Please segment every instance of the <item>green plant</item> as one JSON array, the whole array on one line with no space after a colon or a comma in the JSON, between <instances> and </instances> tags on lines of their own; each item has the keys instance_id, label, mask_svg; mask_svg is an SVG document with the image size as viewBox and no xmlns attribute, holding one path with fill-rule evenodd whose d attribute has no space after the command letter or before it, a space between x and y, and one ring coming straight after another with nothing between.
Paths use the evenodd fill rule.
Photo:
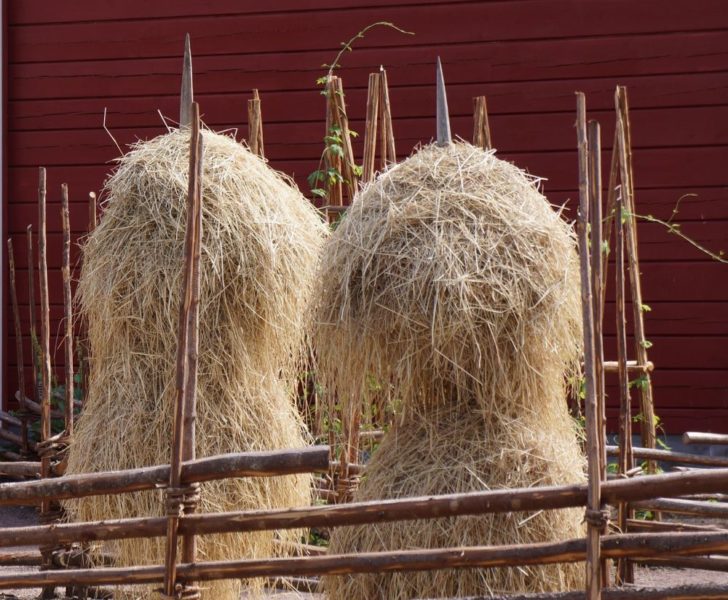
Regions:
<instances>
[{"instance_id":1,"label":"green plant","mask_svg":"<svg viewBox=\"0 0 728 600\"><path fill-rule=\"evenodd\" d=\"M334 166L324 167L326 157L335 157L343 160L347 160L344 150L344 144L348 143L339 125L334 123L329 126L324 137L324 148L320 156L318 168L309 174L307 179L313 196L328 201L327 187L330 188L339 184L350 184L338 168ZM404 34L415 35L411 32L406 31L387 21L379 21L366 26L346 42L341 43L341 48L331 65L323 64L328 69L325 75L316 79L316 84L322 87L321 94L328 97L332 91L328 84L336 69L340 68L340 61L344 53L353 51L353 44L359 39L363 39L368 31L377 27L387 27ZM348 165L353 173L358 178L362 173L362 165L352 164ZM353 138L358 136L357 131L349 130L348 135ZM340 218L333 225L334 229Z\"/></svg>"}]
</instances>

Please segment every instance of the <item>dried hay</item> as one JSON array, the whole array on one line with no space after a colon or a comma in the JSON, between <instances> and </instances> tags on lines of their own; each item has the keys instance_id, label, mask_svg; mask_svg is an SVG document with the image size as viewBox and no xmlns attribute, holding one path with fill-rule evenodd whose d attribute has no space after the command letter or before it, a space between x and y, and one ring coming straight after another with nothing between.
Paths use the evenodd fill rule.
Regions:
<instances>
[{"instance_id":1,"label":"dried hay","mask_svg":"<svg viewBox=\"0 0 728 600\"><path fill-rule=\"evenodd\" d=\"M346 413L356 411L375 381L387 388L400 414L368 467L355 500L583 482L583 459L566 405L566 380L577 371L581 334L578 262L573 231L538 191L534 180L516 167L466 143L458 143L445 148L428 146L389 170L362 191L324 250L315 336L320 374L329 392L336 390ZM331 550L336 552L553 541L582 535L581 510L570 510L385 524L337 529L332 535ZM583 565L554 565L542 567L368 575L326 579L330 598L352 600L378 597L393 600L417 597L560 590L581 586Z\"/></svg>"},{"instance_id":2,"label":"dried hay","mask_svg":"<svg viewBox=\"0 0 728 600\"><path fill-rule=\"evenodd\" d=\"M327 230L318 214L293 185L230 137L204 131L203 200L197 435L197 457L233 452L302 447L309 441L292 396L304 345L309 302L320 250ZM176 338L182 279L190 132L175 131L136 145L121 160L106 184L108 203L101 222L86 243L78 296L89 327L91 362L88 398L71 447L69 473L81 473L169 463L172 432ZM231 480L202 484L201 512L309 505L310 475ZM162 491L90 498L67 503L74 519L89 520L164 514ZM264 532L200 537L198 556L200 560L271 556L274 552L274 533ZM110 549L118 554L120 564L162 563L164 539L115 542ZM238 582L214 583L206 598L238 600L241 588Z\"/></svg>"}]
</instances>

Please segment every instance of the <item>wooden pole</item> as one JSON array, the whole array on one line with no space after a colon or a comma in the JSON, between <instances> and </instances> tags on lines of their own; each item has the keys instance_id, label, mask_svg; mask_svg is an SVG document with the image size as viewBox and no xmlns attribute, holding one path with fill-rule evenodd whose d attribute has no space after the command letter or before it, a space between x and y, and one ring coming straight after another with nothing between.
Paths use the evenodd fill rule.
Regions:
<instances>
[{"instance_id":1,"label":"wooden pole","mask_svg":"<svg viewBox=\"0 0 728 600\"><path fill-rule=\"evenodd\" d=\"M326 130L325 135L328 139L334 132L334 127L337 123L337 105L336 96L337 90L335 80L335 76L330 76L326 85ZM326 173L326 183L328 194L328 204L334 206L342 206L343 202L342 195L342 184L340 180L334 179ZM340 156L328 149L325 154L325 160L326 170L341 174L342 165Z\"/></svg>"},{"instance_id":2,"label":"wooden pole","mask_svg":"<svg viewBox=\"0 0 728 600\"><path fill-rule=\"evenodd\" d=\"M675 463L680 463L712 467L728 467L728 457L716 456L698 455L686 453L679 453L670 451L637 447L639 448L632 448L632 453L634 457L643 459ZM620 450L619 446L607 446L607 454L613 456L619 456Z\"/></svg>"},{"instance_id":3,"label":"wooden pole","mask_svg":"<svg viewBox=\"0 0 728 600\"><path fill-rule=\"evenodd\" d=\"M590 199L590 253L592 269L592 290L593 302L597 406L599 429L598 437L600 460L600 479L605 482L607 475L606 440L606 420L604 364L603 327L603 314L599 299L602 297L602 275L603 271L602 248L602 185L601 162L601 140L599 123L595 121L588 121L588 155Z\"/></svg>"},{"instance_id":4,"label":"wooden pole","mask_svg":"<svg viewBox=\"0 0 728 600\"><path fill-rule=\"evenodd\" d=\"M334 115L335 123L339 126L343 151L342 166L342 172L348 192L348 199L349 205L353 200L358 188L358 177L355 171L355 162L349 126L342 79L336 75L333 79L334 99L333 97L335 111Z\"/></svg>"},{"instance_id":5,"label":"wooden pole","mask_svg":"<svg viewBox=\"0 0 728 600\"><path fill-rule=\"evenodd\" d=\"M653 511L658 511L686 515L693 515L716 519L728 519L728 504L724 502L707 502L694 500L667 498L654 498L648 500L638 501L633 503L633 507Z\"/></svg>"},{"instance_id":6,"label":"wooden pole","mask_svg":"<svg viewBox=\"0 0 728 600\"><path fill-rule=\"evenodd\" d=\"M63 237L62 270L65 330L65 380L64 384L65 396L64 416L65 420L65 435L70 437L73 433L74 423L74 368L72 294L71 289L70 252L71 242L68 185L64 183L62 187L62 205L61 209Z\"/></svg>"},{"instance_id":7,"label":"wooden pole","mask_svg":"<svg viewBox=\"0 0 728 600\"><path fill-rule=\"evenodd\" d=\"M615 127L615 132L612 149L609 179L607 191L607 201L605 209L603 233L607 257L609 251L616 207L617 185L617 178L619 170L617 129ZM600 310L603 318L606 299L607 279L610 261L606 260L604 266L602 277L602 294L600 300Z\"/></svg>"},{"instance_id":8,"label":"wooden pole","mask_svg":"<svg viewBox=\"0 0 728 600\"><path fill-rule=\"evenodd\" d=\"M622 184L623 212L625 234L626 254L629 267L630 288L632 300L636 360L641 364L648 362L647 343L645 333L641 279L639 267L637 234L635 210L631 136L627 91L625 87L618 85L615 100L622 139L620 143L620 167ZM643 383L638 386L641 412L640 427L643 447L656 448L656 427L651 379L649 373L645 373ZM649 473L655 473L656 465L649 460L647 467Z\"/></svg>"},{"instance_id":9,"label":"wooden pole","mask_svg":"<svg viewBox=\"0 0 728 600\"><path fill-rule=\"evenodd\" d=\"M38 243L39 265L39 281L41 305L41 337L40 341L41 357L41 382L42 387L40 400L41 410L41 442L47 443L51 436L51 373L50 340L49 298L48 289L47 250L46 203L46 168L39 167L39 238ZM49 499L42 499L41 504L41 520L46 523L55 521L57 516L56 509ZM51 464L52 452L48 449L41 455L41 478L47 478L51 476ZM43 564L45 568L52 568L52 559L51 548L46 547L40 549L43 556ZM41 598L46 599L55 597L55 590L51 587L44 587L41 593Z\"/></svg>"},{"instance_id":10,"label":"wooden pole","mask_svg":"<svg viewBox=\"0 0 728 600\"><path fill-rule=\"evenodd\" d=\"M530 512L583 506L587 499L587 484L487 491L350 503L350 504L189 515L180 521L179 530L183 533L205 534L317 527L321 528L517 511ZM163 536L166 532L166 517L140 518L0 529L0 547L40 544L58 545L66 543ZM606 504L616 505L620 502L644 500L661 496L701 492L710 493L728 486L728 468L705 471L669 474L607 481L602 487L602 498ZM248 457L245 471L226 470L222 474L215 462L228 457L198 460L193 473L189 471L193 463L187 463L183 471L183 481L201 480L191 475L205 476L206 480L237 476L254 476L260 474L250 470L250 455L240 455ZM59 484L62 480L41 483L41 490L33 483L4 484L0 490L34 487L36 499L48 490L56 497L68 498L88 495L89 490L78 485L81 476L66 476L62 494L48 488L47 483ZM95 493L118 493L159 487L169 466L145 469L150 472L143 485L137 480L123 488L95 489ZM305 472L300 469L279 470L280 474ZM323 454L317 451L319 460Z\"/></svg>"},{"instance_id":11,"label":"wooden pole","mask_svg":"<svg viewBox=\"0 0 728 600\"><path fill-rule=\"evenodd\" d=\"M9 271L10 294L14 325L14 333L16 341L16 356L18 383L19 392L22 396L26 396L26 390L24 370L24 357L22 333L17 295L15 263L12 239L8 237L7 244ZM27 429L22 421L19 423L21 430L21 448L24 453L28 453Z\"/></svg>"},{"instance_id":12,"label":"wooden pole","mask_svg":"<svg viewBox=\"0 0 728 600\"><path fill-rule=\"evenodd\" d=\"M248 100L248 142L251 152L261 157L264 157L264 147L263 140L262 119L261 104L258 89L252 89L253 98Z\"/></svg>"},{"instance_id":13,"label":"wooden pole","mask_svg":"<svg viewBox=\"0 0 728 600\"><path fill-rule=\"evenodd\" d=\"M381 78L380 73L372 73L369 75L364 142L364 148L362 182L366 182L373 180L375 171L375 164L377 128L380 92L380 84Z\"/></svg>"},{"instance_id":14,"label":"wooden pole","mask_svg":"<svg viewBox=\"0 0 728 600\"><path fill-rule=\"evenodd\" d=\"M94 191L90 191L88 195L88 205L89 213L88 232L89 234L93 232L97 225L97 197Z\"/></svg>"},{"instance_id":15,"label":"wooden pole","mask_svg":"<svg viewBox=\"0 0 728 600\"><path fill-rule=\"evenodd\" d=\"M195 389L189 389L190 382L196 383L197 348L197 334L190 331L190 325L197 325L196 309L198 300L194 295L199 293L200 226L199 167L202 144L199 128L199 105L193 102L191 113L191 126L186 229L184 257L185 261L184 281L179 312L176 369L176 392L173 435L169 482L167 490L167 526L164 589L166 595L171 598L176 596L177 577L176 568L178 529L179 520L187 510L193 510L197 500L197 489L181 488L183 460L191 458L185 455L194 454L195 414ZM194 538L188 535L183 553L191 553L194 562Z\"/></svg>"},{"instance_id":16,"label":"wooden pole","mask_svg":"<svg viewBox=\"0 0 728 600\"><path fill-rule=\"evenodd\" d=\"M26 461L22 461L20 462L0 462L0 475L11 477L21 477L36 478L40 476L40 462Z\"/></svg>"},{"instance_id":17,"label":"wooden pole","mask_svg":"<svg viewBox=\"0 0 728 600\"><path fill-rule=\"evenodd\" d=\"M486 150L490 150L492 146L491 136L490 132L486 96L473 97L474 107L474 123L473 144Z\"/></svg>"},{"instance_id":18,"label":"wooden pole","mask_svg":"<svg viewBox=\"0 0 728 600\"><path fill-rule=\"evenodd\" d=\"M620 399L619 430L620 449L618 471L623 476L633 468L631 400L629 388L629 377L627 369L627 342L625 306L624 207L623 194L628 187L622 178L622 193L617 197L615 205L616 209L616 289L617 311L617 351L618 355ZM624 560L618 564L618 583L633 583L634 577L632 566L628 561ZM633 512L626 503L621 503L618 508L618 525L621 531L626 532L628 519L633 518ZM624 134L621 120L618 118L618 152L623 178L626 173L624 147Z\"/></svg>"},{"instance_id":19,"label":"wooden pole","mask_svg":"<svg viewBox=\"0 0 728 600\"><path fill-rule=\"evenodd\" d=\"M602 308L600 304L603 266L602 253L602 199L601 146L600 127L598 121L588 121L587 130L588 143L589 191L590 205L589 209L590 247L593 319L594 323L594 357L596 388L597 440L599 455L599 475L602 482L607 481L606 435L607 437L604 365L603 320ZM607 587L610 581L609 572L611 563L602 559L601 570L601 587ZM608 520L604 519L601 535L606 535L608 531Z\"/></svg>"},{"instance_id":20,"label":"wooden pole","mask_svg":"<svg viewBox=\"0 0 728 600\"><path fill-rule=\"evenodd\" d=\"M690 445L691 444L722 445L728 445L728 435L715 433L691 432L685 432L682 437L683 443Z\"/></svg>"},{"instance_id":21,"label":"wooden pole","mask_svg":"<svg viewBox=\"0 0 728 600\"><path fill-rule=\"evenodd\" d=\"M32 225L28 225L26 229L27 247L28 281L30 330L31 342L32 373L33 377L30 395L28 397L38 400L40 396L37 392L38 380L38 371L39 367L36 353L35 344L37 344L36 299L35 294L35 268L33 256L33 240Z\"/></svg>"},{"instance_id":22,"label":"wooden pole","mask_svg":"<svg viewBox=\"0 0 728 600\"><path fill-rule=\"evenodd\" d=\"M125 493L162 487L167 483L170 477L170 465L156 466L117 471L70 475L55 479L9 484L0 484L0 505L35 505L43 500L76 498L98 495ZM313 446L301 449L260 452L234 453L186 462L182 468L182 483L204 482L234 477L264 477L321 471L326 472L329 464L329 446Z\"/></svg>"},{"instance_id":23,"label":"wooden pole","mask_svg":"<svg viewBox=\"0 0 728 600\"><path fill-rule=\"evenodd\" d=\"M577 224L580 256L581 291L584 345L585 384L586 392L585 405L587 458L588 464L587 533L586 586L588 600L601 600L601 579L600 534L606 526L601 510L600 486L601 482L600 451L599 442L600 424L597 395L597 371L594 332L594 307L592 294L588 236L589 210L589 158L587 134L585 97L583 93L577 92L577 130L579 165L579 192L580 200Z\"/></svg>"},{"instance_id":24,"label":"wooden pole","mask_svg":"<svg viewBox=\"0 0 728 600\"><path fill-rule=\"evenodd\" d=\"M380 100L382 128L382 143L381 154L382 160L381 165L383 171L388 164L396 163L397 159L392 119L387 76L386 71L383 66L380 66L380 89L381 95Z\"/></svg>"},{"instance_id":25,"label":"wooden pole","mask_svg":"<svg viewBox=\"0 0 728 600\"><path fill-rule=\"evenodd\" d=\"M468 547L441 549L391 551L288 558L270 558L179 564L178 572L181 579L188 580L243 579L262 577L328 575L343 575L361 573L384 573L461 568L500 568L508 566L541 565L583 561L585 557L586 539L572 539L564 541L521 545ZM628 534L604 537L602 546L606 558L650 558L667 554L688 556L728 550L728 532L709 533ZM12 573L0 575L0 589L37 587L43 585L128 585L156 583L164 579L164 566L146 566Z\"/></svg>"}]
</instances>

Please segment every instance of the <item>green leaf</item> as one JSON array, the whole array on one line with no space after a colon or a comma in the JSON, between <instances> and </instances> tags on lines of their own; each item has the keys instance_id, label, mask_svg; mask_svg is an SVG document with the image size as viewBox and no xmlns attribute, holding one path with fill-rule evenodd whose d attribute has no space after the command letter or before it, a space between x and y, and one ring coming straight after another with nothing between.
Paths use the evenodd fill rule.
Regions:
<instances>
[{"instance_id":1,"label":"green leaf","mask_svg":"<svg viewBox=\"0 0 728 600\"><path fill-rule=\"evenodd\" d=\"M315 188L311 190L311 193L315 196L323 198L327 198L327 194L326 190L319 188Z\"/></svg>"},{"instance_id":2,"label":"green leaf","mask_svg":"<svg viewBox=\"0 0 728 600\"><path fill-rule=\"evenodd\" d=\"M653 345L654 344L650 341L648 340L642 340L640 343L641 347L648 349L652 347Z\"/></svg>"},{"instance_id":3,"label":"green leaf","mask_svg":"<svg viewBox=\"0 0 728 600\"><path fill-rule=\"evenodd\" d=\"M317 182L325 180L326 175L325 171L320 170L316 170L309 174L307 179L310 186L314 186Z\"/></svg>"},{"instance_id":4,"label":"green leaf","mask_svg":"<svg viewBox=\"0 0 728 600\"><path fill-rule=\"evenodd\" d=\"M352 130L349 130L349 136L355 138L359 136L359 135L356 131Z\"/></svg>"},{"instance_id":5,"label":"green leaf","mask_svg":"<svg viewBox=\"0 0 728 600\"><path fill-rule=\"evenodd\" d=\"M650 306L646 304L641 304L641 311L644 312L651 312L651 310L652 310Z\"/></svg>"},{"instance_id":6,"label":"green leaf","mask_svg":"<svg viewBox=\"0 0 728 600\"><path fill-rule=\"evenodd\" d=\"M353 167L353 171L356 176L359 177L362 175L363 171L363 166L358 165L354 165Z\"/></svg>"},{"instance_id":7,"label":"green leaf","mask_svg":"<svg viewBox=\"0 0 728 600\"><path fill-rule=\"evenodd\" d=\"M603 254L608 256L610 254L610 250L609 243L607 240L603 240L601 246L601 250Z\"/></svg>"},{"instance_id":8,"label":"green leaf","mask_svg":"<svg viewBox=\"0 0 728 600\"><path fill-rule=\"evenodd\" d=\"M341 157L345 156L344 155L343 149L341 145L337 144L330 144L328 147L329 152L334 156Z\"/></svg>"}]
</instances>

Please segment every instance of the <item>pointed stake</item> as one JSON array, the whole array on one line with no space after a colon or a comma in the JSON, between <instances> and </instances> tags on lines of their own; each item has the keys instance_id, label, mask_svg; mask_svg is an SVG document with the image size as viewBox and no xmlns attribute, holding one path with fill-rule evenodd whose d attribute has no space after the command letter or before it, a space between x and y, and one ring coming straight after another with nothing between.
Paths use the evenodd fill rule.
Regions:
<instances>
[{"instance_id":1,"label":"pointed stake","mask_svg":"<svg viewBox=\"0 0 728 600\"><path fill-rule=\"evenodd\" d=\"M437 108L437 145L443 147L452 143L448 106L444 79L440 57L437 60L436 82Z\"/></svg>"},{"instance_id":2,"label":"pointed stake","mask_svg":"<svg viewBox=\"0 0 728 600\"><path fill-rule=\"evenodd\" d=\"M180 98L180 113L179 124L181 128L190 126L192 119L191 106L194 98L193 89L193 81L192 64L190 40L189 34L185 35L185 43Z\"/></svg>"}]
</instances>

